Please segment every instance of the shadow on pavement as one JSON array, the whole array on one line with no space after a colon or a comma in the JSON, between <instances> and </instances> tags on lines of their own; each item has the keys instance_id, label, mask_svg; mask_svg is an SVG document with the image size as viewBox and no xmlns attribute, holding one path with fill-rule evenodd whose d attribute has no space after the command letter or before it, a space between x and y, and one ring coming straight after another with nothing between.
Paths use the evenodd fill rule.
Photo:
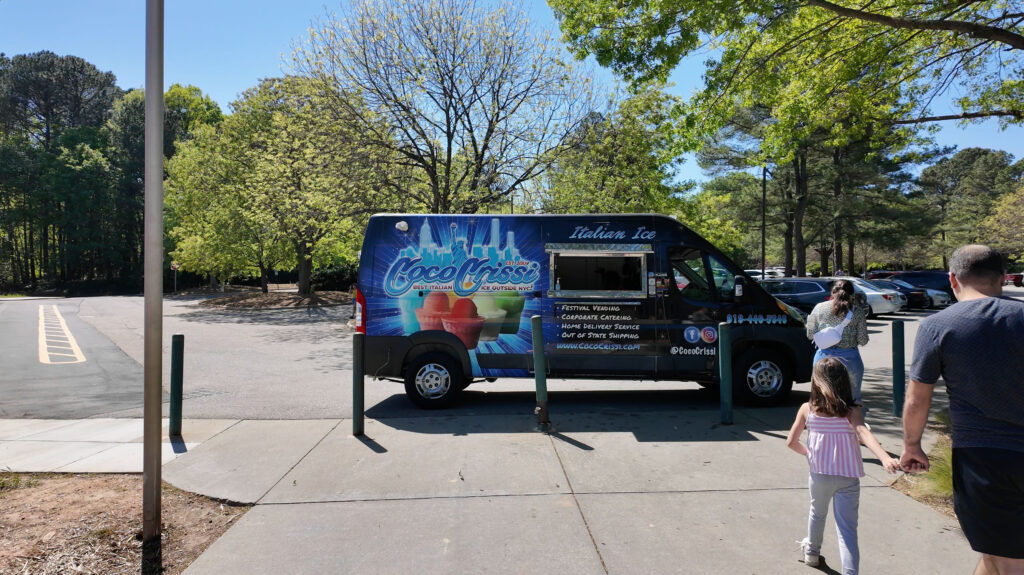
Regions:
<instances>
[{"instance_id":1,"label":"shadow on pavement","mask_svg":"<svg viewBox=\"0 0 1024 575\"><path fill-rule=\"evenodd\" d=\"M591 450L591 446L570 434L598 432L631 432L640 442L759 441L766 435L783 440L800 403L808 401L809 391L795 390L782 405L773 407L734 406L734 425L721 425L718 390L688 389L684 390L667 390L561 391L549 392L549 410L554 429L552 437L583 450ZM365 416L394 429L416 433L462 435L496 433L536 433L535 393L523 391L485 392L470 389L463 393L463 400L458 406L445 410L422 410L410 404L403 394L392 395L368 409Z\"/></svg>"},{"instance_id":2,"label":"shadow on pavement","mask_svg":"<svg viewBox=\"0 0 1024 575\"><path fill-rule=\"evenodd\" d=\"M333 308L278 308L259 310L239 310L201 309L180 314L175 317L186 321L200 323L223 324L259 324L277 326L295 326L308 325L312 323L337 323L343 326L348 320L348 307L335 307Z\"/></svg>"}]
</instances>

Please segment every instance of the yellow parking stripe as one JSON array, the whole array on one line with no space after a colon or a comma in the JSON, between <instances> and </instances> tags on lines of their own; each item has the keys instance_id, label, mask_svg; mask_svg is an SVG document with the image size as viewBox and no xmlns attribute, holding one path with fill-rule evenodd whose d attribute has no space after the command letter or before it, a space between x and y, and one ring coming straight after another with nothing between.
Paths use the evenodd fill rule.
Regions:
<instances>
[{"instance_id":1,"label":"yellow parking stripe","mask_svg":"<svg viewBox=\"0 0 1024 575\"><path fill-rule=\"evenodd\" d=\"M85 357L67 326L56 305L39 305L39 327L38 348L39 362L45 364L65 364L86 362ZM68 361L63 358L73 358Z\"/></svg>"}]
</instances>

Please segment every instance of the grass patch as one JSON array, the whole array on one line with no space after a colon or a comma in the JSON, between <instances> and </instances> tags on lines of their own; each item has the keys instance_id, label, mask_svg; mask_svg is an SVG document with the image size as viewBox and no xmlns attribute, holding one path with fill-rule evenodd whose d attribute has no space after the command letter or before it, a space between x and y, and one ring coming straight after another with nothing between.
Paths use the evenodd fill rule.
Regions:
<instances>
[{"instance_id":1,"label":"grass patch","mask_svg":"<svg viewBox=\"0 0 1024 575\"><path fill-rule=\"evenodd\" d=\"M948 437L941 437L938 442L929 454L930 467L928 472L917 477L914 486L914 491L925 497L952 498L953 492L952 467L952 454L951 443Z\"/></svg>"},{"instance_id":2,"label":"grass patch","mask_svg":"<svg viewBox=\"0 0 1024 575\"><path fill-rule=\"evenodd\" d=\"M892 486L899 491L917 500L950 517L955 517L953 509L951 425L948 410L936 413L933 420L929 422L929 428L937 437L936 443L928 454L930 466L928 472L923 474L903 474Z\"/></svg>"},{"instance_id":3,"label":"grass patch","mask_svg":"<svg viewBox=\"0 0 1024 575\"><path fill-rule=\"evenodd\" d=\"M31 477L24 479L20 474L8 471L0 472L0 492L11 491L16 489L33 487L39 484L38 480Z\"/></svg>"}]
</instances>

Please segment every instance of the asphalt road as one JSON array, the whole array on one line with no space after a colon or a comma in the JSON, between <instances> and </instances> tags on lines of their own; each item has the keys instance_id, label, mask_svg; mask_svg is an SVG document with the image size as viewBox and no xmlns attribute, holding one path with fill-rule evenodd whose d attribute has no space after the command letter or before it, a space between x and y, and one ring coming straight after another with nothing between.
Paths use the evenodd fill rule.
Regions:
<instances>
[{"instance_id":1,"label":"asphalt road","mask_svg":"<svg viewBox=\"0 0 1024 575\"><path fill-rule=\"evenodd\" d=\"M164 302L164 388L168 385L171 334L185 334L183 416L190 418L300 419L351 417L351 331L346 328L350 307L233 311L202 308L197 298L166 298ZM143 300L141 296L40 300L0 300L0 418L41 417L68 418L100 416L142 417ZM717 402L717 396L691 383L626 381L618 382L550 379L551 409L591 412L623 413L685 408ZM426 412L413 407L405 398L402 384L366 379L366 410L374 419L533 412L532 379L514 379L471 385L460 408L446 412ZM869 406L891 395L892 319L904 320L906 358L909 364L918 323L931 312L916 311L878 317L869 322L871 342L862 349L865 365L865 396ZM62 365L40 363L38 349L39 307L56 305L85 357L85 362ZM806 400L810 384L797 384L791 403L795 405ZM1009 287L1006 295L1024 298L1024 289Z\"/></svg>"},{"instance_id":2,"label":"asphalt road","mask_svg":"<svg viewBox=\"0 0 1024 575\"><path fill-rule=\"evenodd\" d=\"M81 300L48 299L0 300L0 418L82 418L101 415L135 407L142 402L142 367L94 328L80 312Z\"/></svg>"}]
</instances>

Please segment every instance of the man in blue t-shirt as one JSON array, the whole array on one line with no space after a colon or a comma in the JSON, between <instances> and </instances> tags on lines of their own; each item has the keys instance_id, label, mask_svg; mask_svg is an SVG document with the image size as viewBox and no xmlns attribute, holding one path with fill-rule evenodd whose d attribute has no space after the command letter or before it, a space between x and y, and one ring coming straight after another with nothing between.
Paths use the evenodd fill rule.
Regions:
<instances>
[{"instance_id":1,"label":"man in blue t-shirt","mask_svg":"<svg viewBox=\"0 0 1024 575\"><path fill-rule=\"evenodd\" d=\"M912 472L928 471L929 461L920 444L926 422L935 384L941 376L947 388L952 426L954 511L972 548L983 555L974 575L1024 573L1024 302L1001 296L1005 269L1001 255L984 245L967 245L955 251L950 261L949 280L959 303L923 320L917 334L904 412L904 448L900 462L903 469Z\"/></svg>"}]
</instances>

